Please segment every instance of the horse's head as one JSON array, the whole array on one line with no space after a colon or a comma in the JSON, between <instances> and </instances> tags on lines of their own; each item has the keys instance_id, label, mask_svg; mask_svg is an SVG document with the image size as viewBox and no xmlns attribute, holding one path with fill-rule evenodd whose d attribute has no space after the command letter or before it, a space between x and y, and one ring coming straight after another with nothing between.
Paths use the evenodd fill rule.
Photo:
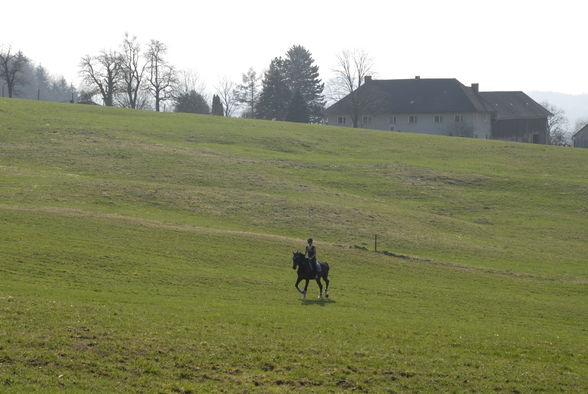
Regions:
<instances>
[{"instance_id":1,"label":"horse's head","mask_svg":"<svg viewBox=\"0 0 588 394\"><path fill-rule=\"evenodd\" d=\"M299 267L305 260L305 255L302 253L298 251L294 251L293 254L292 261L293 259L293 267L291 268L296 269L297 264Z\"/></svg>"}]
</instances>

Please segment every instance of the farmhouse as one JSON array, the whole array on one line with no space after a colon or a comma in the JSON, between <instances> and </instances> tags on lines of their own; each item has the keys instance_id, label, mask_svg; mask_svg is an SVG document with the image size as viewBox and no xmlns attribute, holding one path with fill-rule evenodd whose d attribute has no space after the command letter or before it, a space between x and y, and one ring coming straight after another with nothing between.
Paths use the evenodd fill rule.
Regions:
<instances>
[{"instance_id":1,"label":"farmhouse","mask_svg":"<svg viewBox=\"0 0 588 394\"><path fill-rule=\"evenodd\" d=\"M494 92L479 92L479 84L472 84L469 88L455 79L422 79L418 76L413 79L389 80L375 80L368 76L362 86L327 109L327 122L331 125L431 134L517 141L547 144L547 119L552 114L521 91Z\"/></svg>"},{"instance_id":2,"label":"farmhouse","mask_svg":"<svg viewBox=\"0 0 588 394\"><path fill-rule=\"evenodd\" d=\"M573 146L576 147L581 147L588 148L588 124L586 124L586 125L576 132L573 136Z\"/></svg>"}]
</instances>

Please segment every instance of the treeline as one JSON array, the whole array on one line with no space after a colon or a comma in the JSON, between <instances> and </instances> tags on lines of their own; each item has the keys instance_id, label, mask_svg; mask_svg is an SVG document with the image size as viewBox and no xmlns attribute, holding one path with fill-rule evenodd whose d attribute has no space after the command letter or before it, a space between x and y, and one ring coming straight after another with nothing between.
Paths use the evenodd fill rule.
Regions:
<instances>
[{"instance_id":1,"label":"treeline","mask_svg":"<svg viewBox=\"0 0 588 394\"><path fill-rule=\"evenodd\" d=\"M168 59L168 47L162 42L154 39L142 45L136 37L126 34L117 49L105 49L94 55L85 55L80 59L79 70L81 85L76 89L62 77L51 77L41 65L35 66L21 51L0 50L0 81L2 96L57 101L64 101L139 109L184 112L311 123L323 122L326 102L325 87L311 53L301 45L293 45L286 53L271 60L266 70L260 74L252 68L243 74L240 83L225 78L217 82L211 98L206 92L206 87L195 72L177 69ZM334 70L336 75L329 85L329 101L335 101L357 89L371 69L371 61L366 64L367 57L364 52L344 52L337 59L338 63ZM361 110L359 102L354 113Z\"/></svg>"},{"instance_id":2,"label":"treeline","mask_svg":"<svg viewBox=\"0 0 588 394\"><path fill-rule=\"evenodd\" d=\"M24 54L20 51L14 51L10 48L0 49L0 97L10 97L62 102L72 102L77 100L77 90L61 76L58 77L50 75L46 69L41 65L36 65Z\"/></svg>"},{"instance_id":3,"label":"treeline","mask_svg":"<svg viewBox=\"0 0 588 394\"><path fill-rule=\"evenodd\" d=\"M268 69L260 78L255 70L251 69L244 73L240 84L226 79L219 82L210 102L199 78L193 72L177 70L167 59L167 45L154 39L142 47L136 38L126 34L119 50L104 50L95 56L86 55L81 59L80 72L84 85L81 95L83 103L98 101L104 105L161 111L169 103L175 111L229 116L233 116L238 112L244 117L302 122L322 122L325 105L324 86L319 76L319 70L308 50L298 45L291 47L283 57L277 57L271 61Z\"/></svg>"}]
</instances>

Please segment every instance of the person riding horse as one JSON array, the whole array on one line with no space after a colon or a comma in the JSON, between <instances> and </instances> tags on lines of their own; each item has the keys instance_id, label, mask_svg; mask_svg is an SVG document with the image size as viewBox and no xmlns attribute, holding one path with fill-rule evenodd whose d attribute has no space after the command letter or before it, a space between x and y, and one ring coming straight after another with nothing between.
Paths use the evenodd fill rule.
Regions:
<instances>
[{"instance_id":1,"label":"person riding horse","mask_svg":"<svg viewBox=\"0 0 588 394\"><path fill-rule=\"evenodd\" d=\"M316 280L319 290L319 298L322 298L323 294L323 287L321 283L321 280L325 282L326 286L325 291L325 297L329 297L329 281L328 277L330 269L328 262L320 262L316 261L316 249L312 244L312 239L308 239L309 244L306 249L306 254L298 251L293 251L292 258L293 263L292 268L297 270L297 279L295 283L296 289L303 295L303 299L305 299L309 282L311 280ZM300 290L298 284L305 279L305 285L304 290ZM311 261L315 261L317 263L311 263ZM319 265L318 269L315 268Z\"/></svg>"},{"instance_id":2,"label":"person riding horse","mask_svg":"<svg viewBox=\"0 0 588 394\"><path fill-rule=\"evenodd\" d=\"M307 241L308 243L307 247L306 245L305 254L308 261L311 269L315 275L319 275L321 271L321 269L320 265L317 260L316 255L316 248L313 244L313 239L309 237Z\"/></svg>"}]
</instances>

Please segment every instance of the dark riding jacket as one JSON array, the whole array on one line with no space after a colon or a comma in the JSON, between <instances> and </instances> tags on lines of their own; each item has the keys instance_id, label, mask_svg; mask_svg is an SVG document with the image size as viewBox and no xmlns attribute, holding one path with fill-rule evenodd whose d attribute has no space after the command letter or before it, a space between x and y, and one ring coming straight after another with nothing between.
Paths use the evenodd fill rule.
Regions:
<instances>
[{"instance_id":1,"label":"dark riding jacket","mask_svg":"<svg viewBox=\"0 0 588 394\"><path fill-rule=\"evenodd\" d=\"M307 245L305 251L306 255L311 262L315 263L316 261L316 249L314 245Z\"/></svg>"}]
</instances>

